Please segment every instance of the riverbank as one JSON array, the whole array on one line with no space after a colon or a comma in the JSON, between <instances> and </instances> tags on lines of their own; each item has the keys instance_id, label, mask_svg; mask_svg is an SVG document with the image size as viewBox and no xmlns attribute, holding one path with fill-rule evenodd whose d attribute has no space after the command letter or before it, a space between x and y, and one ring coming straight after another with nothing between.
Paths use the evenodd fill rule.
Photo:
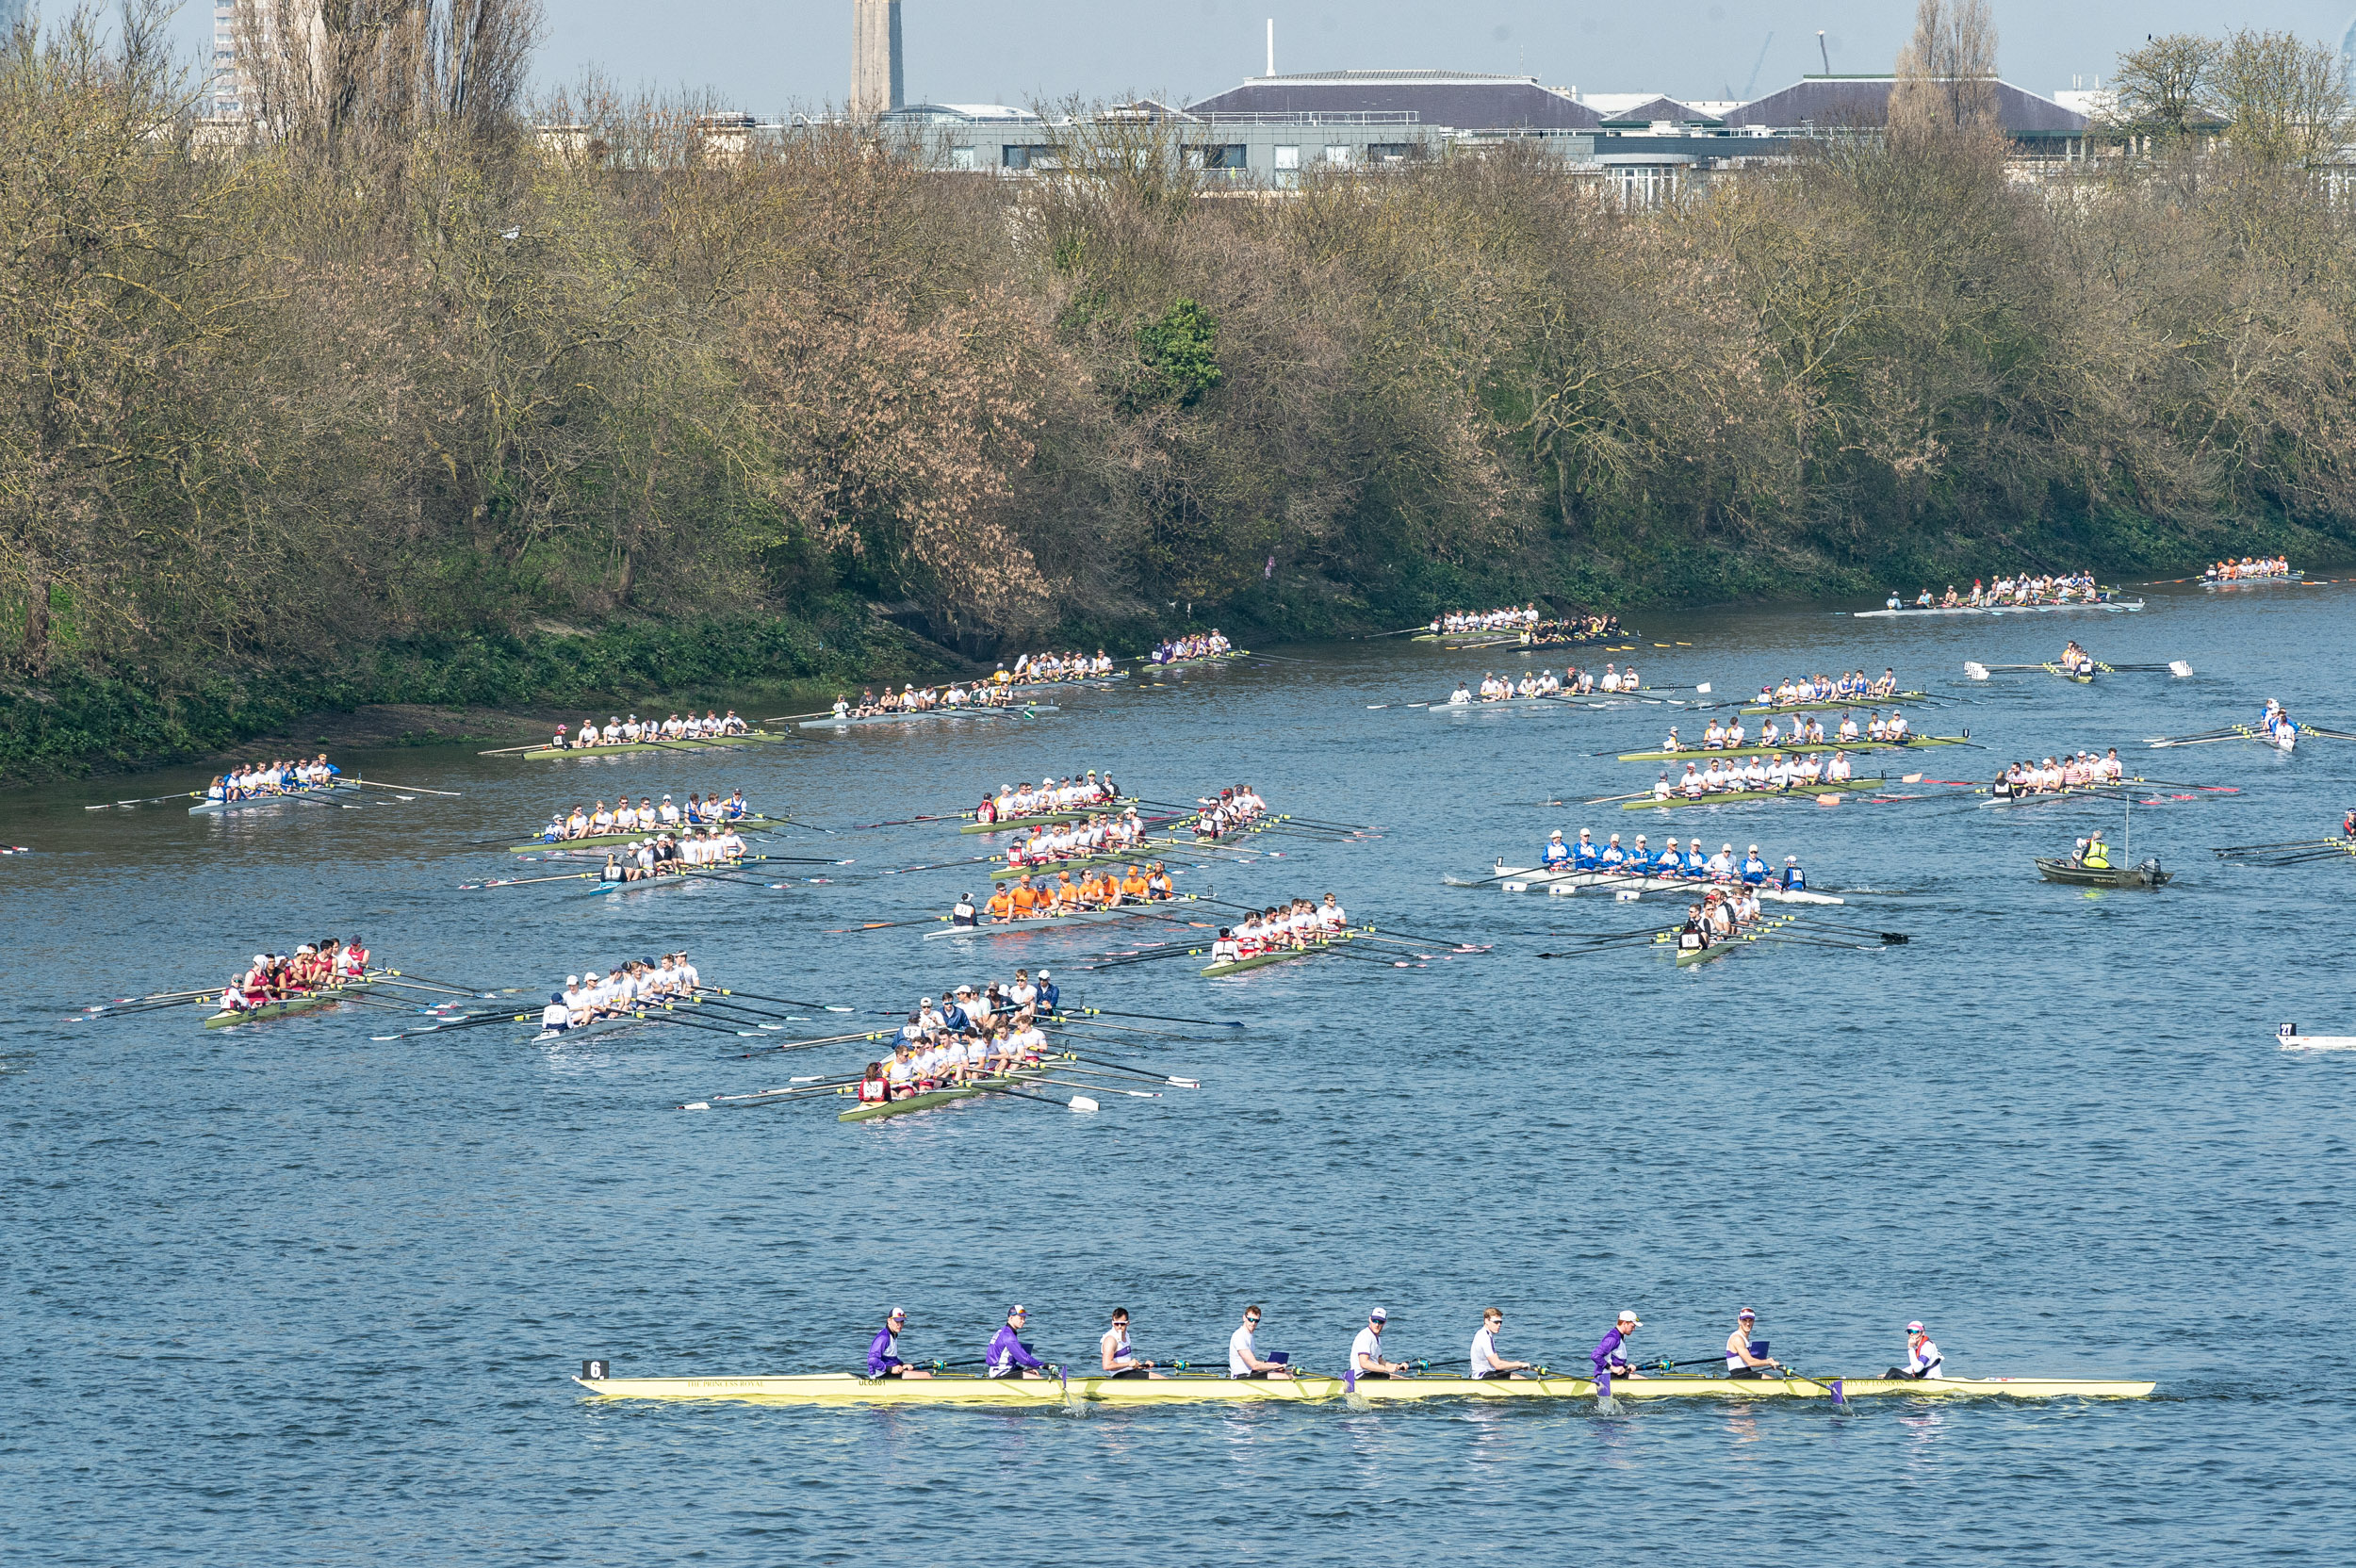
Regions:
<instances>
[{"instance_id":1,"label":"riverbank","mask_svg":"<svg viewBox=\"0 0 2356 1568\"><path fill-rule=\"evenodd\" d=\"M888 676L924 680L966 672L962 661L884 620L815 622L789 617L737 617L583 629L550 625L521 635L479 634L384 645L337 664L303 669L250 669L172 689L129 677L64 673L45 681L0 686L0 785L122 773L221 757L232 748L438 743L477 740L495 745L542 738L548 722L579 722L578 708L629 704L735 706L748 694L775 700L783 710L823 707L839 685L873 683Z\"/></svg>"}]
</instances>

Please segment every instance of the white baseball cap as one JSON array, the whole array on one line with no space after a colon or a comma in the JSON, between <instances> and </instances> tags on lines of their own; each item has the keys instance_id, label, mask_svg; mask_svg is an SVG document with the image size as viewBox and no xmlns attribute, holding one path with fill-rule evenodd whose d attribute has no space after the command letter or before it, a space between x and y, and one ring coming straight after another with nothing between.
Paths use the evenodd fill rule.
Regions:
<instances>
[{"instance_id":1,"label":"white baseball cap","mask_svg":"<svg viewBox=\"0 0 2356 1568\"><path fill-rule=\"evenodd\" d=\"M1920 1332L1924 1331L1924 1325L1919 1320L1908 1322L1907 1332Z\"/></svg>"},{"instance_id":2,"label":"white baseball cap","mask_svg":"<svg viewBox=\"0 0 2356 1568\"><path fill-rule=\"evenodd\" d=\"M1618 1322L1625 1324L1629 1324L1642 1327L1641 1320L1632 1310L1623 1310L1618 1315Z\"/></svg>"}]
</instances>

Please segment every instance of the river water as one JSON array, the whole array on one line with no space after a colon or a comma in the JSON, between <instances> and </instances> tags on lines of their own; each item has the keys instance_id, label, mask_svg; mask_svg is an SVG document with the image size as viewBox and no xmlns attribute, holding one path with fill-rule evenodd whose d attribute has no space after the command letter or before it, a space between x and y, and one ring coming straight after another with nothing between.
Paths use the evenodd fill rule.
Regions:
<instances>
[{"instance_id":1,"label":"river water","mask_svg":"<svg viewBox=\"0 0 2356 1568\"><path fill-rule=\"evenodd\" d=\"M1157 685L1076 694L1038 721L826 734L728 758L529 762L448 748L340 756L370 776L463 792L203 820L172 804L81 809L199 783L189 769L7 797L0 917L17 1021L0 1029L8 1310L0 1345L0 1556L13 1563L1429 1562L1431 1555L1729 1562L2347 1560L2356 1465L2346 1357L2356 1055L2279 1051L2274 1026L2354 1034L2348 861L2282 871L2217 865L2206 846L2322 836L2356 800L2356 742L2140 751L2139 740L2246 719L2277 694L2305 720L2356 729L2356 586L2152 593L2146 612L1892 623L1799 610L1641 617L1644 677L1738 696L1792 671L1890 665L1940 699L1909 711L1918 728L1988 743L1909 759L1933 778L1983 779L2010 758L2109 746L2164 778L2238 788L2134 809L2134 846L2181 872L2156 895L2042 885L2029 861L2118 818L2116 807L1903 799L1658 814L1566 804L1644 787L1655 770L1590 754L1656 745L1669 709L1434 715L1400 707L1524 658L1383 641L1309 647ZM1325 959L1206 983L1185 962L1081 971L1135 936L1103 926L979 944L832 929L937 912L979 874L872 873L978 851L941 826L793 836L771 852L858 862L603 899L564 884L470 890L550 808L600 795L729 789L828 827L956 808L1006 780L1092 767L1165 801L1248 779L1281 811L1385 827L1376 841L1277 841L1283 855L1186 872L1181 888L1254 903L1333 890L1358 917L1494 949L1403 968ZM401 1016L356 1007L210 1034L189 1011L67 1024L84 1003L221 981L250 954L357 930L384 961L416 973L539 993L581 969L684 945L710 981L883 1015L954 984L1048 965L1070 1003L1249 1024L1106 1042L1206 1086L1088 1115L1007 1099L856 1127L817 1105L696 1115L675 1104L858 1064L859 1048L744 1061L735 1036L652 1026L547 1048L502 1028L380 1043ZM2149 1402L1582 1405L969 1412L597 1403L566 1380L592 1355L637 1377L851 1368L890 1305L910 1310L908 1354L970 1359L1018 1300L1043 1353L1087 1356L1111 1306L1130 1307L1140 1354L1215 1360L1246 1302L1267 1305L1260 1344L1336 1369L1370 1305L1389 1309L1392 1353L1460 1363L1483 1305L1506 1310L1508 1355L1575 1365L1624 1306L1643 1314L1644 1355L1709 1356L1749 1304L1778 1356L1818 1375L1880 1372L1922 1317L1957 1372L2156 1378ZM1641 929L1671 906L1442 887L1584 825L1800 855L1819 889L1886 889L1824 915L1913 938L1883 952L1780 945L1678 973L1643 951L1546 962L1565 933ZM2108 662L2190 661L2195 677L1963 678L1961 663L2048 660L2073 632Z\"/></svg>"}]
</instances>

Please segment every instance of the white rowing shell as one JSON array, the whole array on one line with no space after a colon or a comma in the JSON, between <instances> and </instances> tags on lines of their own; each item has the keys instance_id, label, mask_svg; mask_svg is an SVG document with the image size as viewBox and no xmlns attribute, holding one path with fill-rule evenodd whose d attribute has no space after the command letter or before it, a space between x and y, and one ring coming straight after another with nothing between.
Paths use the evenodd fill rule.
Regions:
<instances>
[{"instance_id":1,"label":"white rowing shell","mask_svg":"<svg viewBox=\"0 0 2356 1568\"><path fill-rule=\"evenodd\" d=\"M2356 1050L2356 1036L2302 1036L2298 1034L2295 1024L2285 1023L2279 1026L2277 1037L2282 1048L2285 1050Z\"/></svg>"}]
</instances>

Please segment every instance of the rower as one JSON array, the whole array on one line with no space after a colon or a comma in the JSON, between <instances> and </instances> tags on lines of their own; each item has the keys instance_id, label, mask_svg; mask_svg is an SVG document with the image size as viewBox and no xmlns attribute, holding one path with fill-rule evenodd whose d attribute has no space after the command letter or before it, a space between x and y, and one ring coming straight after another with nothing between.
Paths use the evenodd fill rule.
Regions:
<instances>
[{"instance_id":1,"label":"rower","mask_svg":"<svg viewBox=\"0 0 2356 1568\"><path fill-rule=\"evenodd\" d=\"M986 1375L991 1378L1037 1379L1046 1376L1047 1367L1020 1338L1027 1320L1026 1309L1019 1304L1009 1309L1005 1324L991 1340L986 1353Z\"/></svg>"},{"instance_id":2,"label":"rower","mask_svg":"<svg viewBox=\"0 0 2356 1568\"><path fill-rule=\"evenodd\" d=\"M951 912L951 924L957 927L973 927L977 924L978 913L969 892L960 894Z\"/></svg>"},{"instance_id":3,"label":"rower","mask_svg":"<svg viewBox=\"0 0 2356 1568\"><path fill-rule=\"evenodd\" d=\"M1726 1348L1726 1364L1727 1376L1734 1379L1754 1379L1765 1377L1770 1371L1783 1370L1780 1363L1764 1355L1768 1343L1751 1338L1758 1314L1746 1306L1739 1312L1737 1327L1728 1337Z\"/></svg>"},{"instance_id":4,"label":"rower","mask_svg":"<svg viewBox=\"0 0 2356 1568\"><path fill-rule=\"evenodd\" d=\"M898 1358L896 1350L897 1334L905 1328L907 1315L904 1308L894 1307L883 1328L871 1343L868 1358L868 1374L870 1378L898 1377L904 1379L926 1379L932 1376L930 1372L911 1365Z\"/></svg>"},{"instance_id":5,"label":"rower","mask_svg":"<svg viewBox=\"0 0 2356 1568\"><path fill-rule=\"evenodd\" d=\"M1592 841L1590 830L1583 827L1579 830L1577 843L1572 847L1572 859L1574 867L1580 871L1594 871L1599 867L1599 852Z\"/></svg>"},{"instance_id":6,"label":"rower","mask_svg":"<svg viewBox=\"0 0 2356 1568\"><path fill-rule=\"evenodd\" d=\"M1920 1320L1907 1324L1906 1344L1907 1359L1905 1367L1890 1367L1884 1376L1891 1379L1932 1380L1943 1378L1943 1357Z\"/></svg>"},{"instance_id":7,"label":"rower","mask_svg":"<svg viewBox=\"0 0 2356 1568\"><path fill-rule=\"evenodd\" d=\"M1542 855L1542 866L1549 869L1562 867L1572 859L1572 851L1564 841L1562 832L1558 829L1552 832Z\"/></svg>"},{"instance_id":8,"label":"rower","mask_svg":"<svg viewBox=\"0 0 2356 1568\"><path fill-rule=\"evenodd\" d=\"M1628 858L1627 853L1621 846L1619 833L1614 833L1610 836L1608 844L1597 858L1597 868L1609 872L1615 872L1625 864ZM1665 774L1662 780L1665 785Z\"/></svg>"},{"instance_id":9,"label":"rower","mask_svg":"<svg viewBox=\"0 0 2356 1568\"><path fill-rule=\"evenodd\" d=\"M1233 1379L1291 1378L1294 1373L1284 1353L1274 1352L1265 1359L1256 1351L1255 1336L1264 1310L1256 1303L1245 1308L1240 1327L1231 1335L1228 1350L1228 1376Z\"/></svg>"},{"instance_id":10,"label":"rower","mask_svg":"<svg viewBox=\"0 0 2356 1568\"><path fill-rule=\"evenodd\" d=\"M1154 1362L1134 1356L1129 1337L1130 1315L1126 1308L1116 1308L1111 1315L1109 1329L1100 1337L1100 1364L1104 1372L1114 1378L1157 1378L1165 1375L1153 1370Z\"/></svg>"},{"instance_id":11,"label":"rower","mask_svg":"<svg viewBox=\"0 0 2356 1568\"><path fill-rule=\"evenodd\" d=\"M1359 1331L1352 1343L1349 1365L1356 1380L1385 1379L1404 1375L1407 1370L1405 1364L1386 1361L1382 1354L1381 1337L1387 1320L1387 1313L1378 1306L1370 1312L1366 1327Z\"/></svg>"},{"instance_id":12,"label":"rower","mask_svg":"<svg viewBox=\"0 0 2356 1568\"><path fill-rule=\"evenodd\" d=\"M1618 1315L1614 1327L1606 1332L1590 1358L1597 1382L1609 1378L1630 1379L1642 1377L1625 1352L1633 1331L1643 1325L1633 1310L1623 1310Z\"/></svg>"},{"instance_id":13,"label":"rower","mask_svg":"<svg viewBox=\"0 0 2356 1568\"><path fill-rule=\"evenodd\" d=\"M1497 1351L1496 1337L1504 1324L1500 1308L1484 1308L1481 1326L1471 1341L1469 1358L1472 1378L1477 1380L1507 1380L1514 1371L1532 1370L1532 1364L1500 1359Z\"/></svg>"},{"instance_id":14,"label":"rower","mask_svg":"<svg viewBox=\"0 0 2356 1568\"><path fill-rule=\"evenodd\" d=\"M1741 863L1739 870L1740 880L1747 886L1756 887L1762 885L1772 874L1770 868L1761 857L1758 845L1754 843L1749 846L1746 857Z\"/></svg>"}]
</instances>

